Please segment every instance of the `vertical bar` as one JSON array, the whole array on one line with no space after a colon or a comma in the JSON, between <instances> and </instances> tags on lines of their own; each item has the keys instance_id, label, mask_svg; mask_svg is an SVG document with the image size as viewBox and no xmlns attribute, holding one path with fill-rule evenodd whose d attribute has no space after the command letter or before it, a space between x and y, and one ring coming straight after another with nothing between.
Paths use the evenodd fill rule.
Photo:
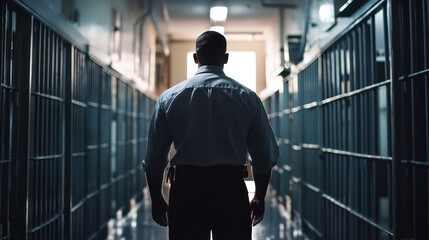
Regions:
<instances>
[{"instance_id":1,"label":"vertical bar","mask_svg":"<svg viewBox=\"0 0 429 240\"><path fill-rule=\"evenodd\" d=\"M423 31L424 33L423 39L424 47L423 45L424 59L424 68L429 70L429 35L428 31L424 31L424 30L429 28L429 5L428 1L423 1L422 14L424 16L423 25ZM426 105L425 109L426 123L426 162L429 162L429 75L425 74L423 78L425 82L425 101ZM426 189L427 193L426 198L429 199L429 177L426 180L427 187ZM429 217L429 207L425 215ZM426 235L429 235L429 228L426 229Z\"/></svg>"},{"instance_id":2,"label":"vertical bar","mask_svg":"<svg viewBox=\"0 0 429 240\"><path fill-rule=\"evenodd\" d=\"M415 16L414 7L413 9L412 1L409 1L405 4L409 5L403 11L409 10L405 14L409 17L404 19L404 25L407 26L408 34L405 36L408 37L408 43L410 47L411 51L408 51L409 55L408 64L404 64L406 65L408 71L403 73L408 74L415 72L415 64L414 60L415 58L413 49L415 49L414 29L413 20ZM415 99L416 92L414 78L408 80L410 87L410 106L411 110L410 114L411 134L411 139L410 139L413 143L410 150L412 154L406 159L416 160L417 153L415 144L418 144L416 124L415 125L416 109L416 97ZM417 212L419 211L417 201L418 203L418 199L417 172L416 166L411 166L412 201L411 205L412 209L411 217L410 221L413 223L412 230L412 236L417 236L418 229L418 225Z\"/></svg>"},{"instance_id":3,"label":"vertical bar","mask_svg":"<svg viewBox=\"0 0 429 240\"><path fill-rule=\"evenodd\" d=\"M16 160L12 163L12 190L10 223L11 239L26 239L27 221L27 211L26 205L28 186L27 182L28 174L29 140L29 122L30 102L32 54L32 48L31 44L33 40L33 19L30 15L19 12L11 6L12 16L12 22L14 37L12 40L15 47L12 57L16 75L11 77L17 78L18 88L21 94L19 95L18 120L17 143L19 147Z\"/></svg>"},{"instance_id":4,"label":"vertical bar","mask_svg":"<svg viewBox=\"0 0 429 240\"><path fill-rule=\"evenodd\" d=\"M3 190L0 194L0 236L1 238L9 236L8 226L9 218L9 197L10 193L9 190L4 190L6 185L10 182L9 165L8 160L3 161L3 156L7 156L2 152L6 152L3 149L3 145L0 145L0 188ZM0 106L0 138L3 142L6 135L3 130L3 119L4 113L9 112L3 108L3 90L4 92L3 86L6 76L5 52L5 48L7 41L6 33L5 29L7 25L5 24L7 18L6 7L6 3L0 3L0 32L4 37L0 41ZM9 142L8 145L12 145Z\"/></svg>"},{"instance_id":5,"label":"vertical bar","mask_svg":"<svg viewBox=\"0 0 429 240\"><path fill-rule=\"evenodd\" d=\"M69 45L66 49L66 59L64 63L61 64L66 67L65 72L65 114L64 125L65 129L64 136L65 137L64 141L64 187L62 191L64 198L64 235L63 233L64 240L70 240L72 235L71 236L72 221L71 223L72 211L72 173L73 169L72 164L72 139L74 126L72 121L73 117L72 98L74 90L72 86L75 85L77 76L75 76L76 62L75 49Z\"/></svg>"},{"instance_id":6,"label":"vertical bar","mask_svg":"<svg viewBox=\"0 0 429 240\"><path fill-rule=\"evenodd\" d=\"M8 21L9 13L6 8L8 7L5 0L0 3L0 34L3 36L0 40L0 118L0 140L8 143L3 142L0 146L0 187L2 191L0 194L0 238L9 238L10 236L9 226L10 218L10 208L11 204L10 199L11 192L8 186L11 182L11 163L15 154L12 150L14 143L12 138L15 134L15 127L13 123L15 120L14 108L7 102L12 101L12 90L8 90L5 86L16 87L12 84L8 84L7 79L8 74L7 73L8 66L6 58L6 50L10 44L10 35L8 29L9 25Z\"/></svg>"},{"instance_id":7,"label":"vertical bar","mask_svg":"<svg viewBox=\"0 0 429 240\"><path fill-rule=\"evenodd\" d=\"M392 125L392 180L393 188L392 193L393 197L392 204L392 212L394 240L398 240L404 237L408 237L409 225L407 215L409 205L406 200L402 190L406 189L406 179L403 175L402 166L400 162L403 154L402 147L402 120L401 111L402 107L401 84L399 81L402 55L399 50L404 42L403 39L401 20L403 15L401 11L402 6L400 1L388 0L387 3L387 7L389 39L389 46L391 63L390 74L392 80L391 87L391 103L392 109L391 113Z\"/></svg>"}]
</instances>

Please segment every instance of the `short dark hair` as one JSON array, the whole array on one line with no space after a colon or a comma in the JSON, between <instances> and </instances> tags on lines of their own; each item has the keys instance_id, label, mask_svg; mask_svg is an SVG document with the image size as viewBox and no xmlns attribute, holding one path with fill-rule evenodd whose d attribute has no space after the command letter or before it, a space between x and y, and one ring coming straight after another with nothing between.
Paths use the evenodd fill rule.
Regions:
<instances>
[{"instance_id":1,"label":"short dark hair","mask_svg":"<svg viewBox=\"0 0 429 240\"><path fill-rule=\"evenodd\" d=\"M210 65L218 65L223 63L224 57L226 50L227 45L225 37L221 34L217 32L213 31L206 31L199 36L196 40L196 53L198 57L200 64L203 65L209 64Z\"/></svg>"}]
</instances>

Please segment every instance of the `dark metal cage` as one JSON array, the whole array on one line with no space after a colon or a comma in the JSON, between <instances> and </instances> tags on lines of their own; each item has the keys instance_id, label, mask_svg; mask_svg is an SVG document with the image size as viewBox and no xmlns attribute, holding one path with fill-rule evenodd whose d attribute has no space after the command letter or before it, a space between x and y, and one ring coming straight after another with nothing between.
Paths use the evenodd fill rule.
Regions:
<instances>
[{"instance_id":1,"label":"dark metal cage","mask_svg":"<svg viewBox=\"0 0 429 240\"><path fill-rule=\"evenodd\" d=\"M137 201L143 197L144 175L140 161L145 154L147 124L154 101L115 71L93 59L83 49L74 45L23 6L14 1L1 1L0 6L1 11L0 40L0 74L1 78L0 105L0 133L1 137L0 154L0 239L104 239L107 235L108 221L116 216L118 212L126 213L132 207L131 200Z\"/></svg>"},{"instance_id":2,"label":"dark metal cage","mask_svg":"<svg viewBox=\"0 0 429 240\"><path fill-rule=\"evenodd\" d=\"M280 161L273 174L272 184L289 214L296 229L312 239L428 239L429 235L429 180L428 176L429 146L429 84L428 80L429 54L428 28L429 24L429 1L372 1L371 6L348 28L341 33L310 63L297 73L286 78L282 89L265 100L265 105L282 152Z\"/></svg>"}]
</instances>

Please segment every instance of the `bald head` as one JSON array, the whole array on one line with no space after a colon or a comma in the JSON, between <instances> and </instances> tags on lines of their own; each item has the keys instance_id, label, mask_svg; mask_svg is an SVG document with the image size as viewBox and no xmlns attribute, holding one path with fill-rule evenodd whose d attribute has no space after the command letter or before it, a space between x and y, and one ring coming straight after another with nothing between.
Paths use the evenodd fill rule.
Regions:
<instances>
[{"instance_id":1,"label":"bald head","mask_svg":"<svg viewBox=\"0 0 429 240\"><path fill-rule=\"evenodd\" d=\"M206 31L199 36L196 40L196 56L194 56L195 61L201 65L213 65L222 66L226 63L228 58L228 54L226 54L226 49L227 45L225 37L221 34L217 32L213 31Z\"/></svg>"}]
</instances>

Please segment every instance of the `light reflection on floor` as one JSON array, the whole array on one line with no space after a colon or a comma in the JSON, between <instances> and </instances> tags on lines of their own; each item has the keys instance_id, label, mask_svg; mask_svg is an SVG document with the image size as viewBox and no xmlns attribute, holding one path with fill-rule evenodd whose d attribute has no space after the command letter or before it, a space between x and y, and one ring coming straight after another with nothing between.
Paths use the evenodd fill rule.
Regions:
<instances>
[{"instance_id":1,"label":"light reflection on floor","mask_svg":"<svg viewBox=\"0 0 429 240\"><path fill-rule=\"evenodd\" d=\"M167 228L162 227L153 222L150 211L150 199L148 198L149 194L145 192L145 198L142 203L137 204L133 202L130 204L135 206L126 217L119 212L116 219L112 219L109 223L109 233L108 240L168 240L168 232ZM299 231L293 231L293 224L288 219L288 215L283 206L280 206L269 190L266 199L266 212L263 221L253 228L252 239L257 240L305 239L300 233ZM252 199L255 190L253 181L246 181L249 193L249 199Z\"/></svg>"}]
</instances>

